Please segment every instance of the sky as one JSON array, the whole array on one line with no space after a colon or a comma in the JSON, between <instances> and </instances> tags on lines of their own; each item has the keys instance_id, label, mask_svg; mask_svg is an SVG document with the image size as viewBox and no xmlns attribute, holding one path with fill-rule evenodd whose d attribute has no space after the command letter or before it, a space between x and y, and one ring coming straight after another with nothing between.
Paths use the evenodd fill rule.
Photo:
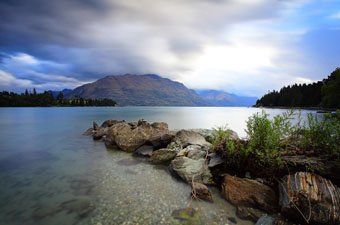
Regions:
<instances>
[{"instance_id":1,"label":"sky","mask_svg":"<svg viewBox=\"0 0 340 225\"><path fill-rule=\"evenodd\" d=\"M109 75L138 74L155 74L181 82L191 89L216 89L242 95L259 97L271 90L295 83L310 83L327 77L336 67L340 67L340 0L147 0L60 0L56 1L36 0L0 0L0 90L19 91L35 88L39 91L73 88Z\"/></svg>"}]
</instances>

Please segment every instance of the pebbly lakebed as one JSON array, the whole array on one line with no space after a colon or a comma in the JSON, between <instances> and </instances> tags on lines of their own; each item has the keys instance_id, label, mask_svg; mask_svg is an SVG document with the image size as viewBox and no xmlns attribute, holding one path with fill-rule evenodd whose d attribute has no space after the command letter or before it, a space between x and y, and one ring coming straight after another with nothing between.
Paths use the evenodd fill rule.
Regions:
<instances>
[{"instance_id":1,"label":"pebbly lakebed","mask_svg":"<svg viewBox=\"0 0 340 225\"><path fill-rule=\"evenodd\" d=\"M170 175L167 167L149 164L145 159L133 157L131 154L120 151L107 151L103 142L95 142L90 138L80 134L90 126L92 121L102 122L107 119L123 119L129 121L135 121L142 118L151 121L163 121L168 123L171 129L190 128L210 128L228 123L230 128L244 136L245 121L250 115L261 110L249 108L155 107L137 107L105 108L0 108L0 176L0 224L105 224L182 224L182 220L174 218L173 214L174 210L190 207L195 208L200 216L200 222L204 224L252 224L251 222L238 219L235 215L235 208L225 200L221 198L218 189L210 188L215 203L199 201L192 201L190 197L190 186ZM271 110L267 111L275 116L285 110Z\"/></svg>"}]
</instances>

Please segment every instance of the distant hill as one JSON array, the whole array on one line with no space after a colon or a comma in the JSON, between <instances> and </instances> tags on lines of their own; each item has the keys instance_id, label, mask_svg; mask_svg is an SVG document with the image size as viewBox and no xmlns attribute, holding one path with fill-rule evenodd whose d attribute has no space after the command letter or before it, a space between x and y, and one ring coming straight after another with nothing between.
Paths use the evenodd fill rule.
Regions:
<instances>
[{"instance_id":1,"label":"distant hill","mask_svg":"<svg viewBox=\"0 0 340 225\"><path fill-rule=\"evenodd\" d=\"M83 98L109 98L115 100L119 105L124 106L130 105L133 106L199 106L210 105L202 99L196 92L187 88L181 83L173 81L169 79L160 77L160 76L151 74L143 75L139 75L125 74L127 75L107 76L92 83L89 83L76 88L71 92L65 94L66 98L82 97Z\"/></svg>"},{"instance_id":2,"label":"distant hill","mask_svg":"<svg viewBox=\"0 0 340 225\"><path fill-rule=\"evenodd\" d=\"M226 92L214 90L196 90L197 93L207 102L214 106L250 106L254 105L257 99L256 97L250 97L240 96Z\"/></svg>"},{"instance_id":3,"label":"distant hill","mask_svg":"<svg viewBox=\"0 0 340 225\"><path fill-rule=\"evenodd\" d=\"M327 78L317 82L309 84L296 84L281 88L279 91L273 91L266 94L262 97L255 103L257 107L263 106L268 107L319 107L327 109L340 109L340 68L336 68Z\"/></svg>"}]
</instances>

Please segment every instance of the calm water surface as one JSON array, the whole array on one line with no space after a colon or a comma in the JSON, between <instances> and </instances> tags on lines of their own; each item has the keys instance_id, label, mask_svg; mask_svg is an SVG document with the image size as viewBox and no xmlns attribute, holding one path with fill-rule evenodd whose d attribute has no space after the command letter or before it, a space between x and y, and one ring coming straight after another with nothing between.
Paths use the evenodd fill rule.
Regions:
<instances>
[{"instance_id":1,"label":"calm water surface","mask_svg":"<svg viewBox=\"0 0 340 225\"><path fill-rule=\"evenodd\" d=\"M244 137L245 121L252 114L262 109L229 107L222 108L206 107L104 107L102 108L0 108L0 224L10 225L15 224L21 225L42 224L103 224L179 224L180 221L173 219L171 215L173 210L190 206L197 208L204 224L234 224L229 220L235 217L238 224L253 224L249 222L237 219L235 215L235 208L219 197L218 189L212 188L215 203L195 202L190 202L190 187L184 183L174 179L165 167L149 165L145 160L133 157L129 154L118 151L107 151L102 142L94 142L90 137L82 136L83 131L90 127L93 121L100 123L108 119L123 119L129 121L135 121L142 118L150 122L163 121L169 124L170 129L193 128L208 128L227 125ZM265 109L272 116L282 113L282 109ZM302 111L302 117L306 115L307 111Z\"/></svg>"}]
</instances>

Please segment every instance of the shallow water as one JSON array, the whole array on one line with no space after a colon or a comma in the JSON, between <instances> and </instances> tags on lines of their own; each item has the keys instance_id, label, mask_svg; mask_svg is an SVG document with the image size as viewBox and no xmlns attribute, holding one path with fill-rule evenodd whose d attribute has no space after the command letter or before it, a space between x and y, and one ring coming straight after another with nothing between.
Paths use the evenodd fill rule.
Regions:
<instances>
[{"instance_id":1,"label":"shallow water","mask_svg":"<svg viewBox=\"0 0 340 225\"><path fill-rule=\"evenodd\" d=\"M152 165L139 158L134 158L129 154L118 151L107 151L102 142L94 142L90 137L82 136L82 132L91 126L92 121L102 122L107 119L124 119L128 121L135 121L142 118L151 122L156 121L164 121L168 123L171 129L190 128L210 128L227 124L242 136L245 136L244 128L246 119L252 114L262 110L251 108L168 107L135 107L107 108L0 108L0 224L28 224L137 224L177 224L181 222L170 216L173 210L192 206L197 209L202 223L207 224L233 224L232 218L236 218L238 224L252 224L251 222L239 220L235 215L235 208L220 197L217 189L212 188L214 203L194 202L190 200L190 186L172 177L165 167ZM268 114L275 115L284 111L277 109L267 109ZM302 111L303 117L307 111Z\"/></svg>"}]
</instances>

